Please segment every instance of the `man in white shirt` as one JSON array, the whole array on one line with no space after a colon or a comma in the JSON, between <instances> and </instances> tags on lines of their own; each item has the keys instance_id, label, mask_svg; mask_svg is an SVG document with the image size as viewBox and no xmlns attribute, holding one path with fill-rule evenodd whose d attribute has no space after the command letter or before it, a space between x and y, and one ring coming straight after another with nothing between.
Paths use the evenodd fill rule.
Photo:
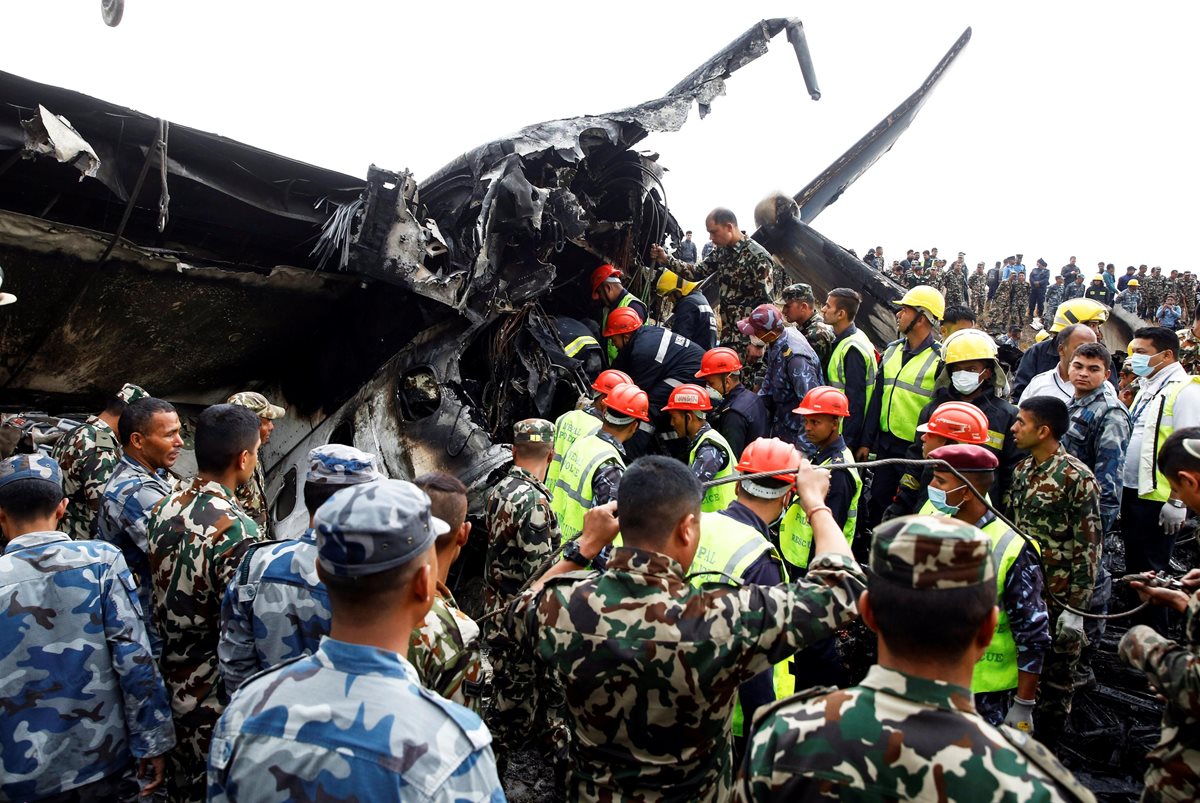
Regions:
<instances>
[{"instance_id":1,"label":"man in white shirt","mask_svg":"<svg viewBox=\"0 0 1200 803\"><path fill-rule=\"evenodd\" d=\"M1132 429L1124 463L1121 536L1125 543L1127 571L1131 573L1152 570L1167 571L1176 537L1186 517L1186 506L1171 490L1166 478L1158 470L1158 450L1174 430L1200 425L1200 377L1189 376L1177 360L1179 340L1175 332L1165 327L1152 326L1138 329L1134 334L1127 363L1140 379L1142 386L1130 409ZM1166 609L1150 608L1149 624L1166 636Z\"/></svg>"},{"instance_id":2,"label":"man in white shirt","mask_svg":"<svg viewBox=\"0 0 1200 803\"><path fill-rule=\"evenodd\" d=\"M1097 335L1087 324L1072 324L1062 329L1055 337L1055 344L1059 359L1056 366L1033 377L1020 396L1017 404L1035 396L1050 396L1059 399L1069 406L1075 398L1076 389L1069 378L1068 373L1071 358L1077 348L1086 343L1097 342Z\"/></svg>"}]
</instances>

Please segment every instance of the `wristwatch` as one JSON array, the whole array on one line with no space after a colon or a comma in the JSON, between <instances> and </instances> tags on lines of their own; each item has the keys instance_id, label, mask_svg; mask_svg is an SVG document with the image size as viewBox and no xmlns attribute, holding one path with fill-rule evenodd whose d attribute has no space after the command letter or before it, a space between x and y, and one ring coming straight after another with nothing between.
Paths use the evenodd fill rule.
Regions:
<instances>
[{"instance_id":1,"label":"wristwatch","mask_svg":"<svg viewBox=\"0 0 1200 803\"><path fill-rule=\"evenodd\" d=\"M563 548L561 552L562 559L569 561L578 565L582 568L587 568L591 565L591 560L582 554L578 540L570 540Z\"/></svg>"},{"instance_id":2,"label":"wristwatch","mask_svg":"<svg viewBox=\"0 0 1200 803\"><path fill-rule=\"evenodd\" d=\"M1168 499L1167 503L1174 508L1179 509L1185 507L1185 503L1180 499Z\"/></svg>"}]
</instances>

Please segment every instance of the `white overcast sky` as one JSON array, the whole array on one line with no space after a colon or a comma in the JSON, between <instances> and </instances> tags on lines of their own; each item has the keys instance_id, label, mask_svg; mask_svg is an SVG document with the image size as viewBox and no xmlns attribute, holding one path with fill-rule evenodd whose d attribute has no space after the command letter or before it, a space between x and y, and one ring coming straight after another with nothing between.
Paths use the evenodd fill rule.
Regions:
<instances>
[{"instance_id":1,"label":"white overcast sky","mask_svg":"<svg viewBox=\"0 0 1200 803\"><path fill-rule=\"evenodd\" d=\"M641 147L661 153L670 205L682 224L703 234L703 216L714 205L731 206L750 230L754 203L775 189L794 194L918 86L965 26L973 27L973 40L896 147L814 223L817 229L860 254L880 243L892 260L906 248L938 246L944 256L964 249L972 264L1022 251L1029 266L1041 255L1056 269L1073 253L1085 267L1101 260L1197 270L1191 225L1200 211L1196 45L1200 5L1194 2L822 2L517 2L501 3L269 0L128 0L121 27L109 29L100 21L99 0L7 1L0 69L72 89L318 165L363 177L370 162L425 177L461 152L541 120L615 110L657 97L761 17L799 16L805 25L823 98L809 101L787 39L779 36L766 56L735 74L707 119L692 118L680 133L653 136Z\"/></svg>"}]
</instances>

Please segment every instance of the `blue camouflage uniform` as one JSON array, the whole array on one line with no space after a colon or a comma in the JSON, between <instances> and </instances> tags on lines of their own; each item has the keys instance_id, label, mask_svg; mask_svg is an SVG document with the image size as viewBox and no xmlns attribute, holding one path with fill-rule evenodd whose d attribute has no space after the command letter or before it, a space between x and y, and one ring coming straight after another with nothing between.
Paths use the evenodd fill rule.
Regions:
<instances>
[{"instance_id":1,"label":"blue camouflage uniform","mask_svg":"<svg viewBox=\"0 0 1200 803\"><path fill-rule=\"evenodd\" d=\"M1111 384L1107 380L1085 397L1073 400L1069 406L1070 424L1062 442L1063 447L1092 470L1100 489L1100 510L1105 534L1114 531L1120 509L1123 491L1123 472L1127 445L1131 435L1131 423L1127 409L1119 400Z\"/></svg>"},{"instance_id":2,"label":"blue camouflage uniform","mask_svg":"<svg viewBox=\"0 0 1200 803\"><path fill-rule=\"evenodd\" d=\"M152 471L128 455L122 455L103 491L97 518L98 538L118 547L137 582L137 593L145 619L147 633L155 656L161 653L162 641L154 624L152 578L148 554L147 526L151 510L159 501L172 493L174 489L170 475L163 469Z\"/></svg>"},{"instance_id":3,"label":"blue camouflage uniform","mask_svg":"<svg viewBox=\"0 0 1200 803\"><path fill-rule=\"evenodd\" d=\"M764 357L766 372L759 393L767 407L771 421L770 435L795 445L809 457L816 451L805 436L802 416L793 412L808 391L824 384L820 362L816 354L802 333L791 327L785 327L781 336L771 343Z\"/></svg>"},{"instance_id":4,"label":"blue camouflage uniform","mask_svg":"<svg viewBox=\"0 0 1200 803\"><path fill-rule=\"evenodd\" d=\"M208 801L377 800L461 801L504 801L486 727L474 713L424 688L414 667L401 654L369 645L346 642L326 636L314 655L301 657L249 679L238 690L215 728L209 758ZM327 577L357 578L397 568L430 553L437 537L449 531L449 525L431 515L429 497L412 483L384 479L340 489L314 515L318 562Z\"/></svg>"},{"instance_id":5,"label":"blue camouflage uniform","mask_svg":"<svg viewBox=\"0 0 1200 803\"><path fill-rule=\"evenodd\" d=\"M245 556L223 597L218 657L225 687L231 694L254 674L291 659L315 653L321 638L329 633L332 617L328 595L316 571L317 545L315 533L310 527L298 538L255 545ZM306 484L338 488L374 481L381 477L376 468L374 455L341 444L330 444L310 450Z\"/></svg>"}]
</instances>

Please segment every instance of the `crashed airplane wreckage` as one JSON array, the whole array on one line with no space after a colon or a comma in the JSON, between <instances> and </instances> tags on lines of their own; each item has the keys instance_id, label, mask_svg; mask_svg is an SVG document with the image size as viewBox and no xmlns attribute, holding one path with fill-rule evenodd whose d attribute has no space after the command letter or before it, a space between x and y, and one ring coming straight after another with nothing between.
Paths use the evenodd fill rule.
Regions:
<instances>
[{"instance_id":1,"label":"crashed airplane wreckage","mask_svg":"<svg viewBox=\"0 0 1200 803\"><path fill-rule=\"evenodd\" d=\"M784 32L797 55L809 96L820 97L802 28L797 20L773 19L756 24L659 98L613 113L545 122L467 153L419 184L411 175L372 167L365 182L64 90L0 73L0 262L19 301L0 320L0 376L6 408L83 411L95 406L116 381L132 380L179 404L208 404L249 385L282 392L296 417L264 449L269 496L281 534L297 532L306 524L296 476L309 447L329 441L352 443L380 455L391 476L408 477L436 468L453 472L474 488L483 487L508 458L502 442L514 421L532 414L552 417L572 404L586 385L585 365L566 354L559 330L567 322L591 317L585 279L598 263L609 261L625 271L633 291L651 297L650 245L682 235L667 207L658 158L632 149L651 132L678 131L696 104L703 118L733 72L766 52L769 40ZM863 289L866 300L862 321L879 342L891 337L894 319L886 304L901 291L807 225L896 141L970 37L968 28L914 94L793 199L776 199L755 237L776 253L791 275L823 290L841 284Z\"/></svg>"}]
</instances>

